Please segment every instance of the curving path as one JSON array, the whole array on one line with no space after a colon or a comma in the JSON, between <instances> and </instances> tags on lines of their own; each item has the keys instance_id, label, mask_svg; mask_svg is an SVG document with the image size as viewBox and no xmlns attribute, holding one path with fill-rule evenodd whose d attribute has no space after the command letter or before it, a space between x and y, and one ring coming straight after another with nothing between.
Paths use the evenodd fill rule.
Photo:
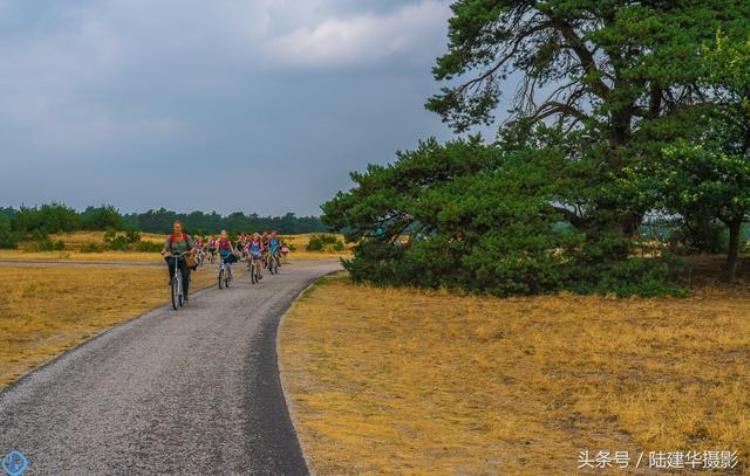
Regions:
<instances>
[{"instance_id":1,"label":"curving path","mask_svg":"<svg viewBox=\"0 0 750 476\"><path fill-rule=\"evenodd\" d=\"M163 308L111 330L22 379L0 395L0 457L15 448L29 456L29 474L302 474L308 473L288 413L279 380L275 344L278 322L300 292L319 277L341 268L337 261L295 262L282 268L280 276L268 276L257 286L252 286L246 275L227 290L212 289L196 294L186 309L176 312Z\"/></svg>"}]
</instances>

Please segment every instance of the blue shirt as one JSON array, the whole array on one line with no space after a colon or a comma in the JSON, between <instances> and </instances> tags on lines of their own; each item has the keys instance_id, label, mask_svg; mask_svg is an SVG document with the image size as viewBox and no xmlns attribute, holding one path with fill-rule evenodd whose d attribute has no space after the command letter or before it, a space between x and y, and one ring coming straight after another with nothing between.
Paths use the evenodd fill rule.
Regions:
<instances>
[{"instance_id":1,"label":"blue shirt","mask_svg":"<svg viewBox=\"0 0 750 476\"><path fill-rule=\"evenodd\" d=\"M276 238L274 238L269 241L269 248L270 248L272 252L276 252L280 246L280 241Z\"/></svg>"}]
</instances>

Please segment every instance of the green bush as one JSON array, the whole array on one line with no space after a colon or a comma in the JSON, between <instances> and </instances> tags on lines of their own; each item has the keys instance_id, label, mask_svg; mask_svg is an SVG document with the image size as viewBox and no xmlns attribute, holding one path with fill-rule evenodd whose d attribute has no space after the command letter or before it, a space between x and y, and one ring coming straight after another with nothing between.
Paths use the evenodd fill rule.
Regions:
<instances>
[{"instance_id":1,"label":"green bush","mask_svg":"<svg viewBox=\"0 0 750 476\"><path fill-rule=\"evenodd\" d=\"M122 235L118 235L108 243L110 248L115 251L124 251L128 250L130 244L128 241L126 236Z\"/></svg>"},{"instance_id":2,"label":"green bush","mask_svg":"<svg viewBox=\"0 0 750 476\"><path fill-rule=\"evenodd\" d=\"M65 243L61 240L52 240L45 236L43 237L36 237L33 242L28 249L30 251L46 252L47 251L61 251L65 249Z\"/></svg>"},{"instance_id":3,"label":"green bush","mask_svg":"<svg viewBox=\"0 0 750 476\"><path fill-rule=\"evenodd\" d=\"M137 249L141 242L141 236L139 231L132 229L125 232L116 231L115 229L109 228L104 235L105 246L114 251L126 251L135 248Z\"/></svg>"},{"instance_id":4,"label":"green bush","mask_svg":"<svg viewBox=\"0 0 750 476\"><path fill-rule=\"evenodd\" d=\"M141 232L135 229L131 229L126 232L126 239L129 244L135 244L140 242L141 240Z\"/></svg>"},{"instance_id":5,"label":"green bush","mask_svg":"<svg viewBox=\"0 0 750 476\"><path fill-rule=\"evenodd\" d=\"M329 252L340 251L344 249L344 244L336 235L321 234L312 236L306 246L306 251L313 252Z\"/></svg>"},{"instance_id":6,"label":"green bush","mask_svg":"<svg viewBox=\"0 0 750 476\"><path fill-rule=\"evenodd\" d=\"M323 249L323 243L321 239L317 237L312 237L306 246L306 251L315 252L321 252Z\"/></svg>"}]
</instances>

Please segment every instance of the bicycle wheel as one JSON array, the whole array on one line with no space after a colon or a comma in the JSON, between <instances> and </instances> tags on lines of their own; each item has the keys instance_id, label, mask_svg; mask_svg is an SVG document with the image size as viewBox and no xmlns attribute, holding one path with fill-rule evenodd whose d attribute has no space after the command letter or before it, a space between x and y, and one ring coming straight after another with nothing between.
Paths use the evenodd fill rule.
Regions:
<instances>
[{"instance_id":1,"label":"bicycle wheel","mask_svg":"<svg viewBox=\"0 0 750 476\"><path fill-rule=\"evenodd\" d=\"M228 288L230 287L230 284L232 280L232 274L231 267L226 274L225 283L225 287Z\"/></svg>"},{"instance_id":2,"label":"bicycle wheel","mask_svg":"<svg viewBox=\"0 0 750 476\"><path fill-rule=\"evenodd\" d=\"M255 261L253 261L250 271L251 277L251 284L253 284L253 285L257 284L256 265Z\"/></svg>"},{"instance_id":3,"label":"bicycle wheel","mask_svg":"<svg viewBox=\"0 0 750 476\"><path fill-rule=\"evenodd\" d=\"M171 281L171 300L172 306L175 311L179 309L180 305L180 285L179 280L174 276Z\"/></svg>"},{"instance_id":4,"label":"bicycle wheel","mask_svg":"<svg viewBox=\"0 0 750 476\"><path fill-rule=\"evenodd\" d=\"M225 276L225 272L223 268L221 269L220 269L218 277L218 283L219 289L223 289L224 287L225 279L224 274Z\"/></svg>"}]
</instances>

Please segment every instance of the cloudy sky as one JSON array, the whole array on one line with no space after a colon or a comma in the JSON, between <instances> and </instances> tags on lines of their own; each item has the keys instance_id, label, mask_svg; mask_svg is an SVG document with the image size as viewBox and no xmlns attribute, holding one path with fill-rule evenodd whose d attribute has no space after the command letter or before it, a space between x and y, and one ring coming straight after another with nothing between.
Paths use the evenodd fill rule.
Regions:
<instances>
[{"instance_id":1,"label":"cloudy sky","mask_svg":"<svg viewBox=\"0 0 750 476\"><path fill-rule=\"evenodd\" d=\"M429 73L435 57L445 50L449 0L0 0L0 205L31 205L54 200L79 208L92 204L111 203L125 211L164 207L180 210L254 211L263 214L319 214L319 205L335 192L349 186L348 172L371 162L383 163L392 159L396 150L413 148L421 137L450 137L437 116L422 109L426 98L439 89Z\"/></svg>"}]
</instances>

